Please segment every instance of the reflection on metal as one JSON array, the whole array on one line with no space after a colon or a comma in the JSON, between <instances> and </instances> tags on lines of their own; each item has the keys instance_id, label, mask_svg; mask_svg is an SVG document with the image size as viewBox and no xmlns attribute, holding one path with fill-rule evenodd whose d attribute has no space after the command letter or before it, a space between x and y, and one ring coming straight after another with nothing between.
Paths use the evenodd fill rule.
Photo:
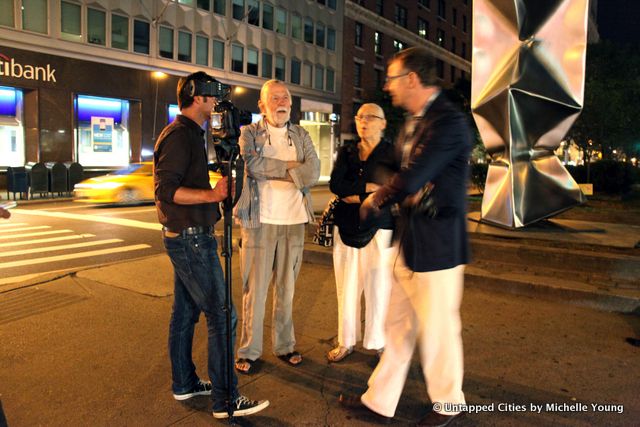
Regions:
<instances>
[{"instance_id":1,"label":"reflection on metal","mask_svg":"<svg viewBox=\"0 0 640 427\"><path fill-rule=\"evenodd\" d=\"M581 111L583 103L588 0L475 0L473 6L472 111L487 151L492 157L487 176L481 214L484 221L511 228L518 228L551 216L583 202L584 197L576 183L554 154L562 139Z\"/></svg>"}]
</instances>

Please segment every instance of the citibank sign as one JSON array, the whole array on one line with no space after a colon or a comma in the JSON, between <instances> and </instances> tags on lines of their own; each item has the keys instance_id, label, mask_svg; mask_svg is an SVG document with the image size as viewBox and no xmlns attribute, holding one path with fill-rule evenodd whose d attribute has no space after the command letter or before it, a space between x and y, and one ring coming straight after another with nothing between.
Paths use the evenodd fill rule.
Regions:
<instances>
[{"instance_id":1,"label":"citibank sign","mask_svg":"<svg viewBox=\"0 0 640 427\"><path fill-rule=\"evenodd\" d=\"M15 61L15 59L7 57L6 55L0 53L0 76L5 76L14 78L50 82L57 82L55 75L56 70L49 64L45 66L38 66L27 64L22 64Z\"/></svg>"}]
</instances>

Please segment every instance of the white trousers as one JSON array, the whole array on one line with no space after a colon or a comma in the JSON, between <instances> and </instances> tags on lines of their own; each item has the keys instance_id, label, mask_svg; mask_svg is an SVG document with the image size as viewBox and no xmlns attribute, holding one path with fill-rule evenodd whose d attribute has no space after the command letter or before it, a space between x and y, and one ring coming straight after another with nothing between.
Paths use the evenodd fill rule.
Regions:
<instances>
[{"instance_id":1,"label":"white trousers","mask_svg":"<svg viewBox=\"0 0 640 427\"><path fill-rule=\"evenodd\" d=\"M391 244L392 230L379 229L371 240L364 248L355 248L345 245L340 238L338 227L334 227L334 238L333 259L336 283L338 306L338 342L340 346L351 347L362 338L361 327L361 297L364 291L365 301L365 329L363 343L363 347L367 349L382 349L385 345L384 323L387 311L391 281L389 266L389 260L392 249Z\"/></svg>"},{"instance_id":2,"label":"white trousers","mask_svg":"<svg viewBox=\"0 0 640 427\"><path fill-rule=\"evenodd\" d=\"M461 324L459 310L462 297L465 265L460 265L450 269L421 273L413 272L407 268L401 255L396 256L398 250L395 244L393 258L397 258L392 269L392 286L386 324L386 346L382 358L368 381L369 388L361 398L362 402L373 411L388 417L393 417L404 386L416 344L418 342L422 370L431 402L443 404L440 409L434 408L437 412L447 415L453 415L460 411L448 411L445 403L456 404L465 404L465 399L462 391L463 371L463 352L461 334Z\"/></svg>"}]
</instances>

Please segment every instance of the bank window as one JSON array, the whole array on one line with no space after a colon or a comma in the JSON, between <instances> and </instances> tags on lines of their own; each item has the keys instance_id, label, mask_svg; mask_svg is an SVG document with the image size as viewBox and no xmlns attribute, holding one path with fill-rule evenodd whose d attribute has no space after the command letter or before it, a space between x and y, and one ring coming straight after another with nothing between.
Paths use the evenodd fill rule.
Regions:
<instances>
[{"instance_id":1,"label":"bank window","mask_svg":"<svg viewBox=\"0 0 640 427\"><path fill-rule=\"evenodd\" d=\"M264 78L268 78L268 79L272 78L273 72L272 68L273 66L273 58L272 54L266 51L262 51L262 72L261 76Z\"/></svg>"},{"instance_id":2,"label":"bank window","mask_svg":"<svg viewBox=\"0 0 640 427\"><path fill-rule=\"evenodd\" d=\"M178 60L186 62L192 62L192 36L190 33L179 31L178 34Z\"/></svg>"},{"instance_id":3,"label":"bank window","mask_svg":"<svg viewBox=\"0 0 640 427\"><path fill-rule=\"evenodd\" d=\"M258 74L258 50L253 48L247 48L247 74L257 76Z\"/></svg>"},{"instance_id":4,"label":"bank window","mask_svg":"<svg viewBox=\"0 0 640 427\"><path fill-rule=\"evenodd\" d=\"M14 27L14 4L13 0L0 0L0 25L5 26Z\"/></svg>"},{"instance_id":5,"label":"bank window","mask_svg":"<svg viewBox=\"0 0 640 427\"><path fill-rule=\"evenodd\" d=\"M321 65L316 65L315 68L315 81L314 88L319 90L323 90L324 88L324 67L320 66Z\"/></svg>"},{"instance_id":6,"label":"bank window","mask_svg":"<svg viewBox=\"0 0 640 427\"><path fill-rule=\"evenodd\" d=\"M297 39L302 39L302 20L300 16L295 14L294 13L291 17L291 37Z\"/></svg>"},{"instance_id":7,"label":"bank window","mask_svg":"<svg viewBox=\"0 0 640 427\"><path fill-rule=\"evenodd\" d=\"M303 85L309 87L313 86L312 85L312 65L304 62L303 67Z\"/></svg>"},{"instance_id":8,"label":"bank window","mask_svg":"<svg viewBox=\"0 0 640 427\"><path fill-rule=\"evenodd\" d=\"M382 48L383 34L377 31L374 34L374 51L376 55L382 55Z\"/></svg>"},{"instance_id":9,"label":"bank window","mask_svg":"<svg viewBox=\"0 0 640 427\"><path fill-rule=\"evenodd\" d=\"M314 26L313 21L310 17L306 17L305 19L304 26L304 41L308 43L313 43L314 39Z\"/></svg>"},{"instance_id":10,"label":"bank window","mask_svg":"<svg viewBox=\"0 0 640 427\"><path fill-rule=\"evenodd\" d=\"M104 11L88 8L87 11L87 39L88 43L100 45L105 45L106 37L106 15Z\"/></svg>"},{"instance_id":11,"label":"bank window","mask_svg":"<svg viewBox=\"0 0 640 427\"><path fill-rule=\"evenodd\" d=\"M81 9L80 5L63 1L61 3L61 37L68 40L80 41L81 37Z\"/></svg>"},{"instance_id":12,"label":"bank window","mask_svg":"<svg viewBox=\"0 0 640 427\"><path fill-rule=\"evenodd\" d=\"M244 17L244 0L232 0L232 15L234 19L238 20L242 20Z\"/></svg>"},{"instance_id":13,"label":"bank window","mask_svg":"<svg viewBox=\"0 0 640 427\"><path fill-rule=\"evenodd\" d=\"M331 69L327 69L326 74L326 87L325 89L330 92L334 92L335 90L335 86L334 88L335 82L335 71Z\"/></svg>"},{"instance_id":14,"label":"bank window","mask_svg":"<svg viewBox=\"0 0 640 427\"><path fill-rule=\"evenodd\" d=\"M24 132L23 119L23 95L22 91L11 87L0 86L0 166L23 166L25 162Z\"/></svg>"},{"instance_id":15,"label":"bank window","mask_svg":"<svg viewBox=\"0 0 640 427\"><path fill-rule=\"evenodd\" d=\"M129 22L128 18L120 15L112 14L111 44L111 47L119 49L128 50L128 42Z\"/></svg>"},{"instance_id":16,"label":"bank window","mask_svg":"<svg viewBox=\"0 0 640 427\"><path fill-rule=\"evenodd\" d=\"M287 32L287 14L286 10L283 9L278 7L275 12L276 24L275 31L278 33L282 34L286 34Z\"/></svg>"},{"instance_id":17,"label":"bank window","mask_svg":"<svg viewBox=\"0 0 640 427\"><path fill-rule=\"evenodd\" d=\"M77 128L75 129L77 145L76 149L78 162L85 166L121 166L128 165L130 160L129 117L129 101L121 99L96 97L92 96L78 95L75 100L75 108Z\"/></svg>"},{"instance_id":18,"label":"bank window","mask_svg":"<svg viewBox=\"0 0 640 427\"><path fill-rule=\"evenodd\" d=\"M174 44L173 29L161 26L159 33L159 52L160 56L164 58L173 59L174 55Z\"/></svg>"},{"instance_id":19,"label":"bank window","mask_svg":"<svg viewBox=\"0 0 640 427\"><path fill-rule=\"evenodd\" d=\"M214 0L214 13L221 15L225 15L226 13L225 9L226 1L227 0Z\"/></svg>"},{"instance_id":20,"label":"bank window","mask_svg":"<svg viewBox=\"0 0 640 427\"><path fill-rule=\"evenodd\" d=\"M231 70L237 72L244 73L244 49L242 46L233 44L232 47L232 59Z\"/></svg>"},{"instance_id":21,"label":"bank window","mask_svg":"<svg viewBox=\"0 0 640 427\"><path fill-rule=\"evenodd\" d=\"M208 38L203 36L197 35L196 38L196 63L204 66L208 66L208 54L209 50L208 43Z\"/></svg>"},{"instance_id":22,"label":"bank window","mask_svg":"<svg viewBox=\"0 0 640 427\"><path fill-rule=\"evenodd\" d=\"M325 25L319 22L316 25L316 36L315 34L316 40L316 45L320 47L324 47L325 45Z\"/></svg>"},{"instance_id":23,"label":"bank window","mask_svg":"<svg viewBox=\"0 0 640 427\"><path fill-rule=\"evenodd\" d=\"M291 60L291 83L296 84L300 84L301 80L301 62L295 58Z\"/></svg>"},{"instance_id":24,"label":"bank window","mask_svg":"<svg viewBox=\"0 0 640 427\"><path fill-rule=\"evenodd\" d=\"M217 40L212 40L213 56L213 67L215 68L224 69L224 65L225 47L224 42Z\"/></svg>"},{"instance_id":25,"label":"bank window","mask_svg":"<svg viewBox=\"0 0 640 427\"><path fill-rule=\"evenodd\" d=\"M48 30L48 24L47 0L22 0L22 27L24 30L47 34Z\"/></svg>"},{"instance_id":26,"label":"bank window","mask_svg":"<svg viewBox=\"0 0 640 427\"><path fill-rule=\"evenodd\" d=\"M330 50L335 51L336 47L336 33L335 29L329 27L327 30L327 48Z\"/></svg>"},{"instance_id":27,"label":"bank window","mask_svg":"<svg viewBox=\"0 0 640 427\"><path fill-rule=\"evenodd\" d=\"M259 26L260 24L260 2L257 0L247 0L248 12L248 22L250 25Z\"/></svg>"},{"instance_id":28,"label":"bank window","mask_svg":"<svg viewBox=\"0 0 640 427\"><path fill-rule=\"evenodd\" d=\"M275 73L275 78L282 81L285 81L286 72L285 65L286 61L284 56L278 55L276 56Z\"/></svg>"},{"instance_id":29,"label":"bank window","mask_svg":"<svg viewBox=\"0 0 640 427\"><path fill-rule=\"evenodd\" d=\"M134 47L134 52L145 54L149 54L150 50L150 24L147 22L138 20L134 20L134 33L133 37Z\"/></svg>"},{"instance_id":30,"label":"bank window","mask_svg":"<svg viewBox=\"0 0 640 427\"><path fill-rule=\"evenodd\" d=\"M274 28L274 9L273 5L266 3L264 3L263 7L262 24L263 28L267 29L268 30L273 30Z\"/></svg>"}]
</instances>

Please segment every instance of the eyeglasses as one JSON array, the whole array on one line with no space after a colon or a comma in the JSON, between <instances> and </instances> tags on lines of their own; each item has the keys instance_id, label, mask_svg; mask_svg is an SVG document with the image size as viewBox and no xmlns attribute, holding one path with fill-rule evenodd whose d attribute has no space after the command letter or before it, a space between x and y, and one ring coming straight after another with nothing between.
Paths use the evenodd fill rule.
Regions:
<instances>
[{"instance_id":1,"label":"eyeglasses","mask_svg":"<svg viewBox=\"0 0 640 427\"><path fill-rule=\"evenodd\" d=\"M385 79L385 83L387 83L398 78L400 78L408 75L412 72L407 72L393 76L386 76Z\"/></svg>"},{"instance_id":2,"label":"eyeglasses","mask_svg":"<svg viewBox=\"0 0 640 427\"><path fill-rule=\"evenodd\" d=\"M353 117L357 121L362 121L369 122L374 120L375 119L379 119L383 120L385 118L374 115L357 115Z\"/></svg>"}]
</instances>

